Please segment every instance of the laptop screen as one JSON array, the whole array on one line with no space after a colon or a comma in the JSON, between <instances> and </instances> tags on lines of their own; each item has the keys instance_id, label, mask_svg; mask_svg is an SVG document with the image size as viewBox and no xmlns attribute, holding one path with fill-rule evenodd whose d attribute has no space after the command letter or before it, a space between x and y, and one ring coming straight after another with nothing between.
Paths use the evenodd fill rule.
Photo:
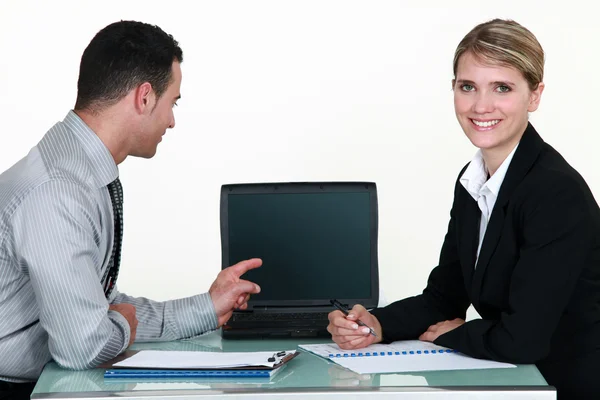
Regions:
<instances>
[{"instance_id":1,"label":"laptop screen","mask_svg":"<svg viewBox=\"0 0 600 400\"><path fill-rule=\"evenodd\" d=\"M376 306L378 297L377 248L377 203L375 183L280 183L276 184L224 185L222 191L221 214L223 257L223 268L249 258L257 257L263 260L262 266L245 274L242 278L257 282L261 287L261 294L251 296L250 306L300 306L329 305L329 300L335 298L346 303L361 303L367 306Z\"/></svg>"}]
</instances>

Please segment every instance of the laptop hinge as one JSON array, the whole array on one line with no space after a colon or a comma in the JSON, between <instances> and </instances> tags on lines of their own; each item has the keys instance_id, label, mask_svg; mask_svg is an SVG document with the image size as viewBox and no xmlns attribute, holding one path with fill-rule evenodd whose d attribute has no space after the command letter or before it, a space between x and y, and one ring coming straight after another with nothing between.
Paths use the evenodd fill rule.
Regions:
<instances>
[{"instance_id":1,"label":"laptop hinge","mask_svg":"<svg viewBox=\"0 0 600 400\"><path fill-rule=\"evenodd\" d=\"M253 305L244 311L250 312L254 311L255 312L304 312L308 311L325 312L332 311L334 308L330 305L296 305L292 306L260 305Z\"/></svg>"}]
</instances>

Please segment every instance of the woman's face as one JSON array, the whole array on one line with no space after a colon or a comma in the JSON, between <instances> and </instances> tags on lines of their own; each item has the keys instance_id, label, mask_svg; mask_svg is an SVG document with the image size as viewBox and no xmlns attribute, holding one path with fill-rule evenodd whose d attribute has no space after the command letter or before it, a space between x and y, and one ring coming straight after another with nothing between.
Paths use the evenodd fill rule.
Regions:
<instances>
[{"instance_id":1,"label":"woman's face","mask_svg":"<svg viewBox=\"0 0 600 400\"><path fill-rule=\"evenodd\" d=\"M460 124L466 135L473 144L485 152L496 152L509 154L519 141L527 125L528 119L528 112L534 112L538 107L544 86L542 82L534 92L529 89L528 83L520 72L513 68L504 66L484 65L469 52L460 57L457 67L456 78L453 83L455 113Z\"/></svg>"}]
</instances>

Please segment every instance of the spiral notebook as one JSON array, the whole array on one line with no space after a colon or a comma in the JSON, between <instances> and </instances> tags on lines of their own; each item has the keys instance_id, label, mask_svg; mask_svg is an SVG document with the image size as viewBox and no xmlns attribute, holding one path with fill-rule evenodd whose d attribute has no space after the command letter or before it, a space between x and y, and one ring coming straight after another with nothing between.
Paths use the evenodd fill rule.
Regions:
<instances>
[{"instance_id":1,"label":"spiral notebook","mask_svg":"<svg viewBox=\"0 0 600 400\"><path fill-rule=\"evenodd\" d=\"M453 350L427 342L415 341L399 341L388 344L375 344L363 349L353 350L342 350L335 344L298 345L300 348L319 356L330 360L341 366L359 374L374 373L395 373L427 371L482 369L505 368L516 368L514 364L472 358Z\"/></svg>"}]
</instances>

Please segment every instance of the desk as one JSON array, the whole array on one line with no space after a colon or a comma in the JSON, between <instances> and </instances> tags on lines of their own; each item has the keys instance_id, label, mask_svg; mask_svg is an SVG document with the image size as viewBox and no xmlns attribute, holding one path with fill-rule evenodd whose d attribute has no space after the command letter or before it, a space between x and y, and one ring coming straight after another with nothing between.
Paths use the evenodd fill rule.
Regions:
<instances>
[{"instance_id":1,"label":"desk","mask_svg":"<svg viewBox=\"0 0 600 400\"><path fill-rule=\"evenodd\" d=\"M46 366L32 394L32 399L140 399L144 398L199 399L233 398L243 400L261 397L272 399L302 399L308 397L316 399L367 399L374 396L383 399L507 399L556 399L556 392L547 383L534 365L521 365L516 368L462 371L438 371L403 374L385 374L357 375L329 361L306 352L303 352L273 378L249 378L229 379L201 378L178 381L103 380L104 370L72 371L64 370L52 361ZM222 340L219 333L215 332L194 339L174 342L135 344L132 348L137 350L146 349L203 351L264 351L294 349L299 344L331 342L325 339L250 340Z\"/></svg>"}]
</instances>

